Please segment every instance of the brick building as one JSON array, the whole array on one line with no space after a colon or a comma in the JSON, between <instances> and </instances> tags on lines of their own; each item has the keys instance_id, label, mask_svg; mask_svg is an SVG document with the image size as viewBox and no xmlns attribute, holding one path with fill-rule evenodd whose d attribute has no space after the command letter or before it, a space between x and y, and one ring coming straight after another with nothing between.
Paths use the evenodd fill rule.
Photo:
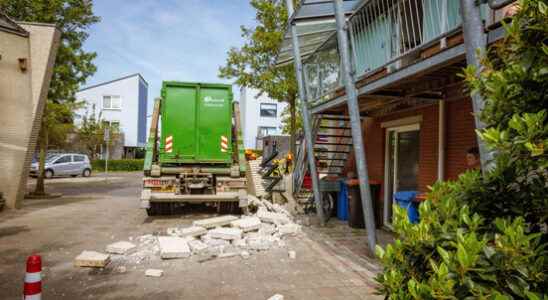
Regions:
<instances>
[{"instance_id":1,"label":"brick building","mask_svg":"<svg viewBox=\"0 0 548 300\"><path fill-rule=\"evenodd\" d=\"M381 208L384 226L391 227L393 193L401 191L415 191L423 193L438 180L456 179L466 168L466 151L477 146L472 102L459 75L467 65L460 2L441 0L408 1L364 0L358 1L344 1L350 57L357 91L367 165L370 180L381 185L381 194L376 205ZM341 178L355 174L356 164L353 158L353 140L350 132L345 89L341 81L340 54L332 14L325 13L332 8L332 3L318 3L314 1L304 1L290 19L297 29L307 95L314 126L314 135L325 137L322 141L314 140L315 150L329 145L328 155L323 157L329 167L319 169L320 177L336 174ZM485 25L487 43L492 44L505 35L499 20L510 16L516 10L514 5L492 10L487 4L482 4L479 10ZM278 58L279 65L293 61L291 36L287 34ZM338 130L336 134L321 132L322 127Z\"/></svg>"}]
</instances>

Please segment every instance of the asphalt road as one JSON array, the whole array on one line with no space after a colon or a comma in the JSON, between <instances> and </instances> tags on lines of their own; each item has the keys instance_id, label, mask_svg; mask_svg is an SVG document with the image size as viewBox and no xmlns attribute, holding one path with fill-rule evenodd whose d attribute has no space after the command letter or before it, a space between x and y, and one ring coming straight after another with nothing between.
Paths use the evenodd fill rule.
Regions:
<instances>
[{"instance_id":1,"label":"asphalt road","mask_svg":"<svg viewBox=\"0 0 548 300\"><path fill-rule=\"evenodd\" d=\"M168 260L153 259L137 263L112 263L104 269L94 269L73 267L73 259L83 250L104 251L106 245L121 240L125 240L147 234L164 232L167 227L183 224L190 224L193 220L213 215L211 211L197 211L183 215L164 217L149 217L139 207L141 173L116 173L111 180L55 179L47 182L47 191L62 193L64 197L47 200L25 200L22 210L0 212L0 299L21 299L26 256L36 253L41 255L43 260L43 299L266 299L277 293L283 294L286 299L374 299L374 283L369 272L357 269L312 239L305 233L298 237L287 240L287 247L252 254L251 258L244 260L239 256L200 263L195 258ZM164 269L164 276L159 278L144 277L144 271L149 268ZM288 249L297 251L297 259L291 261L287 256Z\"/></svg>"}]
</instances>

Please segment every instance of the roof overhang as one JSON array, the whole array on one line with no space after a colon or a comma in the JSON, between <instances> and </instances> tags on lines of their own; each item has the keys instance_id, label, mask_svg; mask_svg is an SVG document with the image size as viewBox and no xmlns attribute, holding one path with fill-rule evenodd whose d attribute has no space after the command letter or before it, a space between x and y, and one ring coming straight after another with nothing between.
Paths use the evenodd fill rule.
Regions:
<instances>
[{"instance_id":1,"label":"roof overhang","mask_svg":"<svg viewBox=\"0 0 548 300\"><path fill-rule=\"evenodd\" d=\"M0 12L0 31L8 32L11 33L22 36L27 37L29 36L29 33L15 22L5 15Z\"/></svg>"},{"instance_id":2,"label":"roof overhang","mask_svg":"<svg viewBox=\"0 0 548 300\"><path fill-rule=\"evenodd\" d=\"M336 31L336 25L332 0L303 0L302 4L296 10L290 18L284 35L284 39L279 49L276 65L281 66L291 63L294 59L291 32L290 27L292 23L296 26L299 43L299 47L302 59L306 59L310 55L326 42L329 37ZM358 0L346 0L342 2L344 11L347 17L352 14L355 6L362 1Z\"/></svg>"}]
</instances>

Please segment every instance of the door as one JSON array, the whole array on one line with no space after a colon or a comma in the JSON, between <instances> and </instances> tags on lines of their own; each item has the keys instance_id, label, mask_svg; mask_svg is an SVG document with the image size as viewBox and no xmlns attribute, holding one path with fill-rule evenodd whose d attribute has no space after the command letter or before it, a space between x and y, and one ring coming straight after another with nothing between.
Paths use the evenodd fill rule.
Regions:
<instances>
[{"instance_id":1,"label":"door","mask_svg":"<svg viewBox=\"0 0 548 300\"><path fill-rule=\"evenodd\" d=\"M71 175L81 175L83 172L85 165L85 157L82 155L73 155L73 161L72 166Z\"/></svg>"},{"instance_id":2,"label":"door","mask_svg":"<svg viewBox=\"0 0 548 300\"><path fill-rule=\"evenodd\" d=\"M53 165L53 169L54 175L59 176L66 175L70 175L72 166L72 162L71 155L63 155L55 161Z\"/></svg>"},{"instance_id":3,"label":"door","mask_svg":"<svg viewBox=\"0 0 548 300\"><path fill-rule=\"evenodd\" d=\"M388 128L386 132L385 171L385 180L384 207L384 222L386 226L390 227L392 222L392 207L395 203L393 200L394 193L402 191L418 191L418 181L420 141L420 128L419 124L415 124L400 127Z\"/></svg>"}]
</instances>

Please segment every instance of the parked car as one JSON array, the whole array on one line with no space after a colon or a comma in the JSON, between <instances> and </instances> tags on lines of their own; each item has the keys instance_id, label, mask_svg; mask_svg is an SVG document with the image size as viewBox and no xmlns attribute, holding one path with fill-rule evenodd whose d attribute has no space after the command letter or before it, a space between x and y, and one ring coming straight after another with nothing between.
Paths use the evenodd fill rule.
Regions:
<instances>
[{"instance_id":1,"label":"parked car","mask_svg":"<svg viewBox=\"0 0 548 300\"><path fill-rule=\"evenodd\" d=\"M84 177L88 177L91 175L92 169L89 159L87 155L71 153L59 153L46 156L45 169L45 178L51 178L55 176L71 176L75 177L79 175ZM30 170L30 176L37 176L39 171L38 162L32 162Z\"/></svg>"}]
</instances>

